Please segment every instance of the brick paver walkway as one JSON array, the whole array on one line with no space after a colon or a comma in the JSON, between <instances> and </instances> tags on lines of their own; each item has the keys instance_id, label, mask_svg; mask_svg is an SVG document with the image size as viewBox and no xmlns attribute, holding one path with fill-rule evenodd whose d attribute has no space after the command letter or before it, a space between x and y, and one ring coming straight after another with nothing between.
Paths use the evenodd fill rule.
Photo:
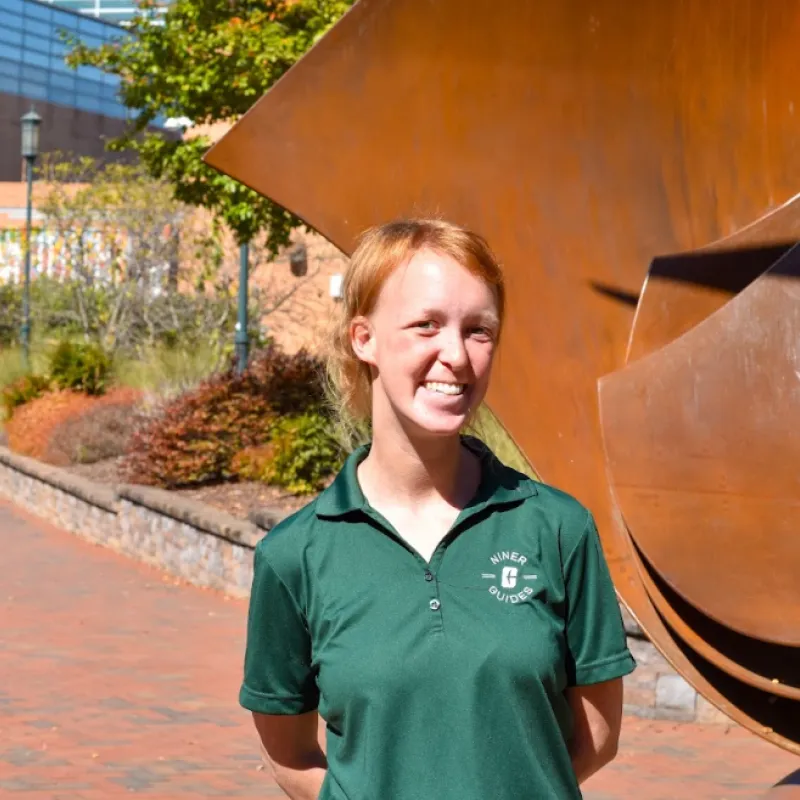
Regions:
<instances>
[{"instance_id":1,"label":"brick paver walkway","mask_svg":"<svg viewBox=\"0 0 800 800\"><path fill-rule=\"evenodd\" d=\"M246 603L172 581L164 575L43 523L0 501L0 797L24 800L99 800L136 795L167 800L194 797L262 798L282 795L260 768L250 717L237 706ZM757 796L789 772L800 769L800 760L741 730L647 722L627 719L620 754L615 763L591 781L585 794L587 800L717 800Z\"/></svg>"}]
</instances>

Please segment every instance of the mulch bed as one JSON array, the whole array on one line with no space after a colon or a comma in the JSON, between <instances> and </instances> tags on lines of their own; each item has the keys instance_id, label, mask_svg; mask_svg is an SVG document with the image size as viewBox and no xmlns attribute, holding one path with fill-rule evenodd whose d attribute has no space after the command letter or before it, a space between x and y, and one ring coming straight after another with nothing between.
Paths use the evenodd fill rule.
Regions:
<instances>
[{"instance_id":1,"label":"mulch bed","mask_svg":"<svg viewBox=\"0 0 800 800\"><path fill-rule=\"evenodd\" d=\"M241 481L172 490L175 494L193 499L217 508L241 519L246 519L250 512L267 508L285 514L289 514L297 510L312 500L313 496L299 496L292 495L276 487L257 482ZM114 458L94 463L67 467L68 471L99 483L113 484L122 482L119 473L119 459Z\"/></svg>"}]
</instances>

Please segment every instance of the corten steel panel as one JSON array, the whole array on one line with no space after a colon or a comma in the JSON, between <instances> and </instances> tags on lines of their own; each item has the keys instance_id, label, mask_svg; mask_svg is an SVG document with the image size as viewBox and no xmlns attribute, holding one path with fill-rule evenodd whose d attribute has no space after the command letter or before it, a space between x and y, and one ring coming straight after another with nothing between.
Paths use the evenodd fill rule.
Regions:
<instances>
[{"instance_id":1,"label":"corten steel panel","mask_svg":"<svg viewBox=\"0 0 800 800\"><path fill-rule=\"evenodd\" d=\"M799 113L795 47L800 27L798 0L760 5L741 0L622 4L614 0L513 0L498 4L482 0L363 0L209 152L208 162L296 212L346 252L364 227L403 215L438 214L476 228L487 236L506 266L511 300L506 335L488 401L543 478L574 493L595 512L618 590L638 620L673 665L719 707L768 740L798 750L775 707L692 652L665 625L644 589L625 527L608 494L597 410L596 379L624 364L634 307L648 266L658 256L689 251L727 237L790 200L800 185Z\"/></svg>"},{"instance_id":2,"label":"corten steel panel","mask_svg":"<svg viewBox=\"0 0 800 800\"><path fill-rule=\"evenodd\" d=\"M752 638L800 647L800 389L800 246L796 246L744 291L679 339L600 381L600 405L612 488L630 533L663 579L690 603L716 621Z\"/></svg>"},{"instance_id":3,"label":"corten steel panel","mask_svg":"<svg viewBox=\"0 0 800 800\"><path fill-rule=\"evenodd\" d=\"M766 643L739 634L712 620L689 604L669 587L639 553L640 572L646 591L661 616L682 642L712 664L742 682L769 694L800 701L800 648ZM796 713L800 714L800 704Z\"/></svg>"},{"instance_id":4,"label":"corten steel panel","mask_svg":"<svg viewBox=\"0 0 800 800\"><path fill-rule=\"evenodd\" d=\"M364 227L403 214L440 213L486 233L507 267L511 298L508 331L488 401L541 475L587 501L605 530L611 517L597 416L595 380L623 364L633 309L596 288L636 295L654 256L696 248L737 230L794 195L800 182L800 89L795 70L800 21L797 3L700 2L676 4L652 0L631 6L615 1L490 3L486 0L363 0L209 152L207 161L299 214L346 252Z\"/></svg>"},{"instance_id":5,"label":"corten steel panel","mask_svg":"<svg viewBox=\"0 0 800 800\"><path fill-rule=\"evenodd\" d=\"M627 361L632 361L667 344L710 315L764 272L793 245L800 240L800 198L795 197L783 206L727 238L692 252L657 258L650 267L638 304L630 337Z\"/></svg>"}]
</instances>

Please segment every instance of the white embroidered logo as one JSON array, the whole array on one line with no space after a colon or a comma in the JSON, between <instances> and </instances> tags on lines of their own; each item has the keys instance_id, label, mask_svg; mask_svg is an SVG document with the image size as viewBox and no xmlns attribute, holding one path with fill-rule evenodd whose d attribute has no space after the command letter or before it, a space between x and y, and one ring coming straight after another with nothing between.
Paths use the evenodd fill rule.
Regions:
<instances>
[{"instance_id":1,"label":"white embroidered logo","mask_svg":"<svg viewBox=\"0 0 800 800\"><path fill-rule=\"evenodd\" d=\"M490 561L493 566L501 568L500 575L500 587L495 584L498 576L496 572L488 572L480 574L483 579L492 580L494 584L489 587L489 592L500 602L515 604L523 601L533 594L534 589L530 586L524 586L517 594L502 590L513 590L517 588L519 581L530 582L537 580L538 575L531 573L520 573L520 569L526 564L528 559L524 556L514 551L500 551L490 557Z\"/></svg>"},{"instance_id":2,"label":"white embroidered logo","mask_svg":"<svg viewBox=\"0 0 800 800\"><path fill-rule=\"evenodd\" d=\"M502 571L501 584L503 588L509 588L514 589L517 583L518 568L505 566Z\"/></svg>"}]
</instances>

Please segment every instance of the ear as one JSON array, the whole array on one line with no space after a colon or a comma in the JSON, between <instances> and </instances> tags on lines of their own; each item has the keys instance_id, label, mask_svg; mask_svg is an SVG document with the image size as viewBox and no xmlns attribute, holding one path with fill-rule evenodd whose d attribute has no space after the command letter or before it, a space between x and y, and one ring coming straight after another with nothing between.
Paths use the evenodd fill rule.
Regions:
<instances>
[{"instance_id":1,"label":"ear","mask_svg":"<svg viewBox=\"0 0 800 800\"><path fill-rule=\"evenodd\" d=\"M375 331L372 323L366 316L357 316L350 322L350 340L352 348L357 358L362 361L371 366L375 366Z\"/></svg>"}]
</instances>

